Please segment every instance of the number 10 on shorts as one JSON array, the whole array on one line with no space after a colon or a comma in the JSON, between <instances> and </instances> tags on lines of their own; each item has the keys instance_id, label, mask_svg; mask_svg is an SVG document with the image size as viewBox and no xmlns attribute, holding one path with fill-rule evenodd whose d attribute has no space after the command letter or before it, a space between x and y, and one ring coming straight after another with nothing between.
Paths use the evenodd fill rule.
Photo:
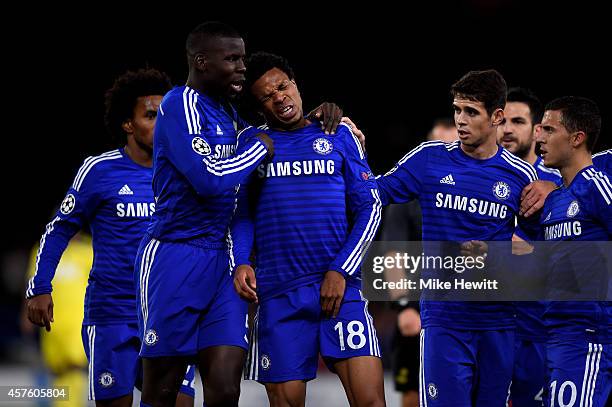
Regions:
<instances>
[{"instance_id":1,"label":"number 10 on shorts","mask_svg":"<svg viewBox=\"0 0 612 407\"><path fill-rule=\"evenodd\" d=\"M351 349L359 349L366 345L366 338L364 334L364 327L363 322L356 320L349 322L346 326L346 330L348 334L346 342ZM345 350L344 332L343 324L342 320L334 326L334 330L338 332L341 352ZM355 339L357 336L357 340Z\"/></svg>"}]
</instances>

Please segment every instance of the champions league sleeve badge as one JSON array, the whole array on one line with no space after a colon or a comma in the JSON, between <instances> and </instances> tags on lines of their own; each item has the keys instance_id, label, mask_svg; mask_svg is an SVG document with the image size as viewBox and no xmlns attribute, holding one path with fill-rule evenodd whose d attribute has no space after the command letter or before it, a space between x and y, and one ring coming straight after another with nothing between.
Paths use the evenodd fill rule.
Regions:
<instances>
[{"instance_id":1,"label":"champions league sleeve badge","mask_svg":"<svg viewBox=\"0 0 612 407\"><path fill-rule=\"evenodd\" d=\"M61 204L60 207L60 211L63 215L67 215L71 213L74 209L76 200L73 194L68 194L64 199Z\"/></svg>"},{"instance_id":2,"label":"champions league sleeve badge","mask_svg":"<svg viewBox=\"0 0 612 407\"><path fill-rule=\"evenodd\" d=\"M212 151L211 147L210 146L205 140L200 137L194 137L192 141L192 147L195 152L200 155L205 156L210 155Z\"/></svg>"}]
</instances>

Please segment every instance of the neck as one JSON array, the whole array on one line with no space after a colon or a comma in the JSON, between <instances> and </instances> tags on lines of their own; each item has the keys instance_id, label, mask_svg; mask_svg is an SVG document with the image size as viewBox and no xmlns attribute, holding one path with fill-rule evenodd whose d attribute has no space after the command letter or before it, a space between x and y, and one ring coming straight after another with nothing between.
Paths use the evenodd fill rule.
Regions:
<instances>
[{"instance_id":1,"label":"neck","mask_svg":"<svg viewBox=\"0 0 612 407\"><path fill-rule=\"evenodd\" d=\"M535 149L533 148L531 149L530 149L526 156L522 157L519 157L531 164L534 165L537 160L538 156L535 153Z\"/></svg>"},{"instance_id":2,"label":"neck","mask_svg":"<svg viewBox=\"0 0 612 407\"><path fill-rule=\"evenodd\" d=\"M585 168L589 166L593 165L592 160L590 153L582 152L580 153L575 153L568 163L559 168L561 174L563 179L563 182L566 187L570 185L578 173Z\"/></svg>"},{"instance_id":3,"label":"neck","mask_svg":"<svg viewBox=\"0 0 612 407\"><path fill-rule=\"evenodd\" d=\"M489 137L486 141L479 145L475 146L471 145L467 145L463 143L460 144L460 147L465 154L475 159L482 160L490 158L497 154L498 150L498 146L496 142L495 137Z\"/></svg>"},{"instance_id":4,"label":"neck","mask_svg":"<svg viewBox=\"0 0 612 407\"><path fill-rule=\"evenodd\" d=\"M205 93L206 95L215 99L220 99L215 95L211 92L211 89L208 89L202 81L203 80L199 80L193 72L190 72L186 82L186 86L190 87L200 93Z\"/></svg>"},{"instance_id":5,"label":"neck","mask_svg":"<svg viewBox=\"0 0 612 407\"><path fill-rule=\"evenodd\" d=\"M152 167L152 151L149 151L141 147L134 141L133 142L133 137L130 137L127 144L125 145L124 150L126 154L131 160L140 165L146 167Z\"/></svg>"},{"instance_id":6,"label":"neck","mask_svg":"<svg viewBox=\"0 0 612 407\"><path fill-rule=\"evenodd\" d=\"M279 124L270 126L274 129L281 131L292 131L300 129L305 127L311 123L310 121L303 117L299 120L299 121L292 125L283 127L283 126Z\"/></svg>"}]
</instances>

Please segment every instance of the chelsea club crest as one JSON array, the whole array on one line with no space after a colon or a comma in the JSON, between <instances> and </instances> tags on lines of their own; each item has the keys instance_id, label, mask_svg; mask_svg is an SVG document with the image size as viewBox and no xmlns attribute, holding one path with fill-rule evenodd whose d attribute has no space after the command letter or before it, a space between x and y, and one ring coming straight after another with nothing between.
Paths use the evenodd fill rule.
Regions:
<instances>
[{"instance_id":1,"label":"chelsea club crest","mask_svg":"<svg viewBox=\"0 0 612 407\"><path fill-rule=\"evenodd\" d=\"M575 217L576 215L579 211L579 206L578 201L575 200L571 202L567 210L567 217Z\"/></svg>"},{"instance_id":2,"label":"chelsea club crest","mask_svg":"<svg viewBox=\"0 0 612 407\"><path fill-rule=\"evenodd\" d=\"M110 372L105 372L101 374L99 378L99 382L102 386L106 388L111 386L115 383L115 379Z\"/></svg>"},{"instance_id":3,"label":"chelsea club crest","mask_svg":"<svg viewBox=\"0 0 612 407\"><path fill-rule=\"evenodd\" d=\"M146 345L151 346L155 345L159 340L159 338L155 330L151 329L150 329L148 330L147 330L144 336L144 341Z\"/></svg>"},{"instance_id":4,"label":"chelsea club crest","mask_svg":"<svg viewBox=\"0 0 612 407\"><path fill-rule=\"evenodd\" d=\"M332 152L333 148L333 144L328 140L325 138L317 138L313 143L313 147L314 151L322 155L326 155Z\"/></svg>"},{"instance_id":5,"label":"chelsea club crest","mask_svg":"<svg viewBox=\"0 0 612 407\"><path fill-rule=\"evenodd\" d=\"M496 197L503 200L507 199L509 196L511 191L509 185L503 181L499 181L495 183L493 187L493 191Z\"/></svg>"}]
</instances>

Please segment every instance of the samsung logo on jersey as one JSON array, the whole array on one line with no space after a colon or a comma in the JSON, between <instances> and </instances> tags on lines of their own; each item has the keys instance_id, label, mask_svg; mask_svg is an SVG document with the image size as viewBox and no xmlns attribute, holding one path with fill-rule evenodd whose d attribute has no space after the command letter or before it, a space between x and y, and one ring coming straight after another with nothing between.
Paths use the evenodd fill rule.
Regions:
<instances>
[{"instance_id":1,"label":"samsung logo on jersey","mask_svg":"<svg viewBox=\"0 0 612 407\"><path fill-rule=\"evenodd\" d=\"M218 159L226 158L234 154L236 147L235 145L226 145L220 144L215 146L214 151L214 157Z\"/></svg>"},{"instance_id":2,"label":"samsung logo on jersey","mask_svg":"<svg viewBox=\"0 0 612 407\"><path fill-rule=\"evenodd\" d=\"M581 223L578 221L569 221L545 227L545 240L552 240L560 238L567 237L577 236L581 235Z\"/></svg>"},{"instance_id":3,"label":"samsung logo on jersey","mask_svg":"<svg viewBox=\"0 0 612 407\"><path fill-rule=\"evenodd\" d=\"M439 208L444 208L458 210L473 213L477 213L484 216L488 216L503 219L507 216L508 207L502 204L474 198L469 198L464 196L440 193L437 193L435 205Z\"/></svg>"},{"instance_id":4,"label":"samsung logo on jersey","mask_svg":"<svg viewBox=\"0 0 612 407\"><path fill-rule=\"evenodd\" d=\"M325 174L334 175L335 165L334 160L321 160L312 160L275 162L264 165L263 164L258 167L258 176L261 178L285 176L294 176L318 174Z\"/></svg>"},{"instance_id":5,"label":"samsung logo on jersey","mask_svg":"<svg viewBox=\"0 0 612 407\"><path fill-rule=\"evenodd\" d=\"M148 217L152 216L155 210L155 203L151 202L146 202L142 203L118 203L116 207L117 211L116 213L118 217Z\"/></svg>"}]
</instances>

